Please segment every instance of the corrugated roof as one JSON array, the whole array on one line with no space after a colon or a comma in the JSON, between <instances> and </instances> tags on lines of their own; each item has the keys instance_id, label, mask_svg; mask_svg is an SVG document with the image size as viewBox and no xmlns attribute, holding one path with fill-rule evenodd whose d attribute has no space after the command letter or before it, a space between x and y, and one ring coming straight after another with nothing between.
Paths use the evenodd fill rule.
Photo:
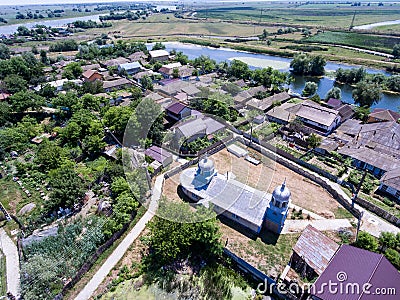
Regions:
<instances>
[{"instance_id":1,"label":"corrugated roof","mask_svg":"<svg viewBox=\"0 0 400 300\"><path fill-rule=\"evenodd\" d=\"M311 101L304 101L295 116L308 120L313 121L319 124L330 127L335 120L339 113L338 111L332 109L326 108L318 104Z\"/></svg>"},{"instance_id":2,"label":"corrugated roof","mask_svg":"<svg viewBox=\"0 0 400 300\"><path fill-rule=\"evenodd\" d=\"M306 263L309 266L319 275L325 270L329 262L339 247L338 244L310 225L308 225L304 230L296 243L293 248L293 251L297 253Z\"/></svg>"},{"instance_id":3,"label":"corrugated roof","mask_svg":"<svg viewBox=\"0 0 400 300\"><path fill-rule=\"evenodd\" d=\"M389 186L395 188L395 189L400 191L400 167L398 168L396 168L389 171L384 174L380 181L387 186Z\"/></svg>"},{"instance_id":4,"label":"corrugated roof","mask_svg":"<svg viewBox=\"0 0 400 300\"><path fill-rule=\"evenodd\" d=\"M176 102L174 103L169 106L168 106L166 110L169 111L174 114L178 114L183 110L186 108L187 108L187 106L179 102Z\"/></svg>"},{"instance_id":5,"label":"corrugated roof","mask_svg":"<svg viewBox=\"0 0 400 300\"><path fill-rule=\"evenodd\" d=\"M315 283L311 294L323 300L399 300L400 274L383 255L371 252L366 250L343 244L332 258L328 266ZM395 288L397 293L394 295L384 294L380 295L373 293L378 288ZM349 285L356 285L360 288L360 292L351 292L354 290L345 288ZM363 287L370 283L370 294L363 292ZM329 288L329 283L333 284L335 283L337 288L335 293L333 288ZM340 286L342 286L343 290L339 290Z\"/></svg>"},{"instance_id":6,"label":"corrugated roof","mask_svg":"<svg viewBox=\"0 0 400 300\"><path fill-rule=\"evenodd\" d=\"M169 52L165 50L151 50L153 51L149 51L149 55L153 58L167 56L169 56Z\"/></svg>"}]
</instances>

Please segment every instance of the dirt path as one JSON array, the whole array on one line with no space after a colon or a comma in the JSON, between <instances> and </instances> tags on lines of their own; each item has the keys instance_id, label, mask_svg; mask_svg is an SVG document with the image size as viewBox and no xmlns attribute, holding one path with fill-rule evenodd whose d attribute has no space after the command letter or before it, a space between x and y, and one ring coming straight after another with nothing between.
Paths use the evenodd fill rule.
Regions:
<instances>
[{"instance_id":1,"label":"dirt path","mask_svg":"<svg viewBox=\"0 0 400 300\"><path fill-rule=\"evenodd\" d=\"M17 247L12 240L6 233L3 228L0 228L0 246L2 251L6 258L6 269L7 287L7 291L18 298L20 294L20 279L19 258L18 251Z\"/></svg>"},{"instance_id":2,"label":"dirt path","mask_svg":"<svg viewBox=\"0 0 400 300\"><path fill-rule=\"evenodd\" d=\"M145 214L131 230L109 257L107 259L101 267L74 300L88 300L111 271L122 258L127 250L131 245L138 237L145 228L147 223L152 219L157 208L157 203L161 196L162 187L163 181L163 175L159 175L156 180L155 186L153 189L153 193L150 206Z\"/></svg>"}]
</instances>

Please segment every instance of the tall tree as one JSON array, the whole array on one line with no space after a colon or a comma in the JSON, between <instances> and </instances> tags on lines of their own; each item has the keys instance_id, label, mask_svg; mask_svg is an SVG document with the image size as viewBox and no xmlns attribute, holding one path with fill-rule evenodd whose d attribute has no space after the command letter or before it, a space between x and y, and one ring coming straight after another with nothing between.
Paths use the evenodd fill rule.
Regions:
<instances>
[{"instance_id":1,"label":"tall tree","mask_svg":"<svg viewBox=\"0 0 400 300\"><path fill-rule=\"evenodd\" d=\"M331 98L337 99L341 99L341 89L338 87L332 87L327 93L325 97L326 100L329 100Z\"/></svg>"},{"instance_id":2,"label":"tall tree","mask_svg":"<svg viewBox=\"0 0 400 300\"><path fill-rule=\"evenodd\" d=\"M381 97L381 89L378 85L373 83L369 83L365 81L360 81L353 90L352 96L356 104L360 104L358 105L363 106L371 107L374 103L378 103L380 101Z\"/></svg>"}]
</instances>

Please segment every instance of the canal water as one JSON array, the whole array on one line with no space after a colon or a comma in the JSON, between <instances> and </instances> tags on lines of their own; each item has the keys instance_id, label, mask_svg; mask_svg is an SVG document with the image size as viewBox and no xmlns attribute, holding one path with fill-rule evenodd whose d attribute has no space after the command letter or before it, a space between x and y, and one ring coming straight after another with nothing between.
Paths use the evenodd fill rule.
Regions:
<instances>
[{"instance_id":1,"label":"canal water","mask_svg":"<svg viewBox=\"0 0 400 300\"><path fill-rule=\"evenodd\" d=\"M166 50L169 51L173 50L181 51L191 59L193 59L201 55L206 55L218 62L217 63L225 61L229 62L235 59L239 59L247 63L252 69L270 66L282 71L289 71L290 58L286 58L262 54L257 54L235 50L227 48L214 48L176 42L165 42ZM300 76L296 76L289 89L300 94L303 89L306 81L313 81L319 84L317 92L320 97L324 98L326 94L334 85L334 79L332 75L321 78L317 78ZM382 94L381 100L376 104L371 107L377 107L391 109L397 111L400 106L400 95L390 94ZM338 85L342 91L342 100L347 103L354 103L352 96L352 87L348 85ZM346 64L327 62L325 69L328 73L336 70L339 68L348 69L358 67ZM380 73L389 76L389 73L378 69L366 68L367 73ZM150 50L153 44L149 43L148 47Z\"/></svg>"}]
</instances>

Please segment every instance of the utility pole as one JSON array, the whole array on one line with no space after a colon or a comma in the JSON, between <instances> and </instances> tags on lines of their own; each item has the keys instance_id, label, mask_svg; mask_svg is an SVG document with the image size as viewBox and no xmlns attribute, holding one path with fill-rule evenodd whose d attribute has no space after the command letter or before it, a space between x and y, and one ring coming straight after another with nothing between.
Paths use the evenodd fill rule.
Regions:
<instances>
[{"instance_id":1,"label":"utility pole","mask_svg":"<svg viewBox=\"0 0 400 300\"><path fill-rule=\"evenodd\" d=\"M349 28L349 31L351 31L354 25L354 23L356 15L356 11L355 9L353 16L351 24Z\"/></svg>"}]
</instances>

